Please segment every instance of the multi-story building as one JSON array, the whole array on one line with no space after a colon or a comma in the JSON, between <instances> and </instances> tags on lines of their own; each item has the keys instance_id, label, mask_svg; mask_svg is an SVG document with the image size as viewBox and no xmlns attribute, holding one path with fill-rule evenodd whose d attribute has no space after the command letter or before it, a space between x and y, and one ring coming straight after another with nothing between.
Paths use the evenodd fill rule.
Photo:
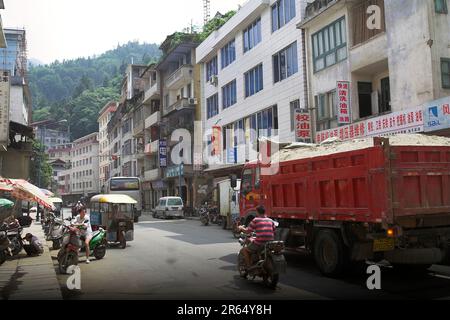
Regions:
<instances>
[{"instance_id":1,"label":"multi-story building","mask_svg":"<svg viewBox=\"0 0 450 320\"><path fill-rule=\"evenodd\" d=\"M99 180L100 188L103 188L110 177L110 166L111 158L109 142L108 135L108 124L117 108L117 102L110 102L105 105L99 113L98 124L99 122Z\"/></svg>"},{"instance_id":2,"label":"multi-story building","mask_svg":"<svg viewBox=\"0 0 450 320\"><path fill-rule=\"evenodd\" d=\"M158 163L158 147L157 142L159 139L159 124L161 119L160 106L160 85L159 76L153 63L145 69L141 76L144 82L144 97L141 106L135 110L134 117L134 132L138 142L137 149L137 169L142 182L143 198L143 208L148 211L152 209L162 195L161 188L164 184L162 181L162 173Z\"/></svg>"},{"instance_id":3,"label":"multi-story building","mask_svg":"<svg viewBox=\"0 0 450 320\"><path fill-rule=\"evenodd\" d=\"M160 113L161 119L158 132L154 129L157 140L153 140L146 152L151 155L159 153L159 166L162 170L163 179L156 189L159 195L180 195L188 207L196 206L196 186L202 177L194 172L192 151L194 144L194 123L196 119L200 120L201 103L200 98L200 69L196 62L196 48L199 43L195 34L178 34L168 36L161 46L163 57L156 67L159 78L162 107ZM181 161L175 161L172 154L179 142L177 133L174 141L172 141L172 135L178 128L189 133L191 140L190 150L180 150L179 157ZM167 155L162 158L159 146L162 140L167 147Z\"/></svg>"},{"instance_id":4,"label":"multi-story building","mask_svg":"<svg viewBox=\"0 0 450 320\"><path fill-rule=\"evenodd\" d=\"M450 42L448 6L448 0L401 0L397 1L369 0L350 1L334 0L321 1L317 0L307 6L305 20L299 24L299 28L303 29L306 36L309 102L315 131L316 141L320 142L332 136L338 136L342 139L402 132L419 132L424 131L423 104L441 98L450 96Z\"/></svg>"},{"instance_id":5,"label":"multi-story building","mask_svg":"<svg viewBox=\"0 0 450 320\"><path fill-rule=\"evenodd\" d=\"M72 144L67 144L63 145L60 145L48 150L49 163L53 170L53 178L51 188L51 190L57 191L59 189L59 185L60 173L67 170L71 168L71 156Z\"/></svg>"},{"instance_id":6,"label":"multi-story building","mask_svg":"<svg viewBox=\"0 0 450 320\"><path fill-rule=\"evenodd\" d=\"M44 120L46 121L41 121L31 124L34 130L36 139L41 142L45 149L45 152L48 152L48 150L56 148L58 146L71 143L70 136L66 122L55 122L51 120Z\"/></svg>"},{"instance_id":7,"label":"multi-story building","mask_svg":"<svg viewBox=\"0 0 450 320\"><path fill-rule=\"evenodd\" d=\"M111 156L110 161L110 167L109 169L110 177L116 177L121 176L122 171L121 168L121 156L122 136L121 132L122 128L121 121L122 116L123 104L119 104L117 110L113 113L111 118L108 123L107 127L109 146L109 152Z\"/></svg>"},{"instance_id":8,"label":"multi-story building","mask_svg":"<svg viewBox=\"0 0 450 320\"><path fill-rule=\"evenodd\" d=\"M307 2L300 0L250 0L228 21L219 29L213 32L196 50L197 63L201 64L202 118L209 147L208 156L213 155L216 159L216 163L210 163L206 172L215 177L224 177L231 173L239 173L245 161L255 159L258 148L258 140L263 136L277 138L282 142L295 142L294 125L294 109L308 108L305 93L305 67L303 61L303 38L296 28L296 24L300 22Z\"/></svg>"},{"instance_id":9,"label":"multi-story building","mask_svg":"<svg viewBox=\"0 0 450 320\"><path fill-rule=\"evenodd\" d=\"M70 194L74 202L83 196L91 196L100 193L99 176L99 148L98 133L96 132L76 140L73 143L73 147L71 152L72 164L70 171L71 192Z\"/></svg>"}]
</instances>

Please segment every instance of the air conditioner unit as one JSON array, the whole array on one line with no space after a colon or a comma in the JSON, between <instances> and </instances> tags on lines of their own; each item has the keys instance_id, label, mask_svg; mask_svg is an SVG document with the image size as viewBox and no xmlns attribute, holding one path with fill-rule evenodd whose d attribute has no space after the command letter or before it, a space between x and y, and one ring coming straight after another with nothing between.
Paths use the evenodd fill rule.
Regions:
<instances>
[{"instance_id":1,"label":"air conditioner unit","mask_svg":"<svg viewBox=\"0 0 450 320\"><path fill-rule=\"evenodd\" d=\"M211 84L217 86L218 84L218 77L216 75L212 75L214 76L211 76L210 81Z\"/></svg>"},{"instance_id":2,"label":"air conditioner unit","mask_svg":"<svg viewBox=\"0 0 450 320\"><path fill-rule=\"evenodd\" d=\"M189 105L197 105L198 103L197 99L193 98L189 98L188 101Z\"/></svg>"}]
</instances>

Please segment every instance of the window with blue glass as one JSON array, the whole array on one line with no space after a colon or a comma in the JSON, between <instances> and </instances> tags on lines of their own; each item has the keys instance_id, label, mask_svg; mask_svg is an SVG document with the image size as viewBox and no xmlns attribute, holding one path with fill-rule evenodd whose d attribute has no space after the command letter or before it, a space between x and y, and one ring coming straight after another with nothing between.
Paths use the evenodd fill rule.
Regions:
<instances>
[{"instance_id":1,"label":"window with blue glass","mask_svg":"<svg viewBox=\"0 0 450 320\"><path fill-rule=\"evenodd\" d=\"M225 109L237 103L237 99L236 84L236 80L234 80L223 87L222 88L222 105L223 109Z\"/></svg>"},{"instance_id":2,"label":"window with blue glass","mask_svg":"<svg viewBox=\"0 0 450 320\"><path fill-rule=\"evenodd\" d=\"M279 82L289 77L298 72L298 63L297 46L297 42L294 43L277 53L273 57L274 82L275 83Z\"/></svg>"},{"instance_id":3,"label":"window with blue glass","mask_svg":"<svg viewBox=\"0 0 450 320\"><path fill-rule=\"evenodd\" d=\"M272 14L272 32L277 31L293 19L296 15L295 0L279 0L274 3L271 8Z\"/></svg>"},{"instance_id":4,"label":"window with blue glass","mask_svg":"<svg viewBox=\"0 0 450 320\"><path fill-rule=\"evenodd\" d=\"M263 66L264 65L260 64L244 74L245 84L245 96L246 98L255 94L263 90Z\"/></svg>"},{"instance_id":5,"label":"window with blue glass","mask_svg":"<svg viewBox=\"0 0 450 320\"><path fill-rule=\"evenodd\" d=\"M256 45L262 41L261 28L261 18L259 18L253 22L248 28L244 30L243 35L244 53L250 50L256 46Z\"/></svg>"},{"instance_id":6,"label":"window with blue glass","mask_svg":"<svg viewBox=\"0 0 450 320\"><path fill-rule=\"evenodd\" d=\"M236 60L235 40L236 39L233 39L221 49L221 65L222 69L226 67Z\"/></svg>"},{"instance_id":7,"label":"window with blue glass","mask_svg":"<svg viewBox=\"0 0 450 320\"><path fill-rule=\"evenodd\" d=\"M207 119L209 119L215 116L219 113L218 94L215 94L207 99Z\"/></svg>"},{"instance_id":8,"label":"window with blue glass","mask_svg":"<svg viewBox=\"0 0 450 320\"><path fill-rule=\"evenodd\" d=\"M215 57L208 62L206 64L206 80L207 82L210 81L211 77L214 76L218 75L218 60L216 55Z\"/></svg>"}]
</instances>

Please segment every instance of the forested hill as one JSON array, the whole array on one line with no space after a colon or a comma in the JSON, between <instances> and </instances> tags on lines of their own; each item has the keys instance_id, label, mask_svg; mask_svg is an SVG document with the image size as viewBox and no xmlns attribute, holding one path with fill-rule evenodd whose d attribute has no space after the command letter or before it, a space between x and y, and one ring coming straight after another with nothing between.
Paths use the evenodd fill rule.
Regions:
<instances>
[{"instance_id":1,"label":"forested hill","mask_svg":"<svg viewBox=\"0 0 450 320\"><path fill-rule=\"evenodd\" d=\"M140 64L148 64L159 59L160 55L159 46L155 44L141 44L137 42L130 42L98 56L60 62L56 61L49 65L31 66L29 72L29 81L33 102L33 121L48 120L69 120L71 124L72 138L75 139L98 130L97 120L99 111L106 103L119 97L121 81L127 65L131 63Z\"/></svg>"}]
</instances>

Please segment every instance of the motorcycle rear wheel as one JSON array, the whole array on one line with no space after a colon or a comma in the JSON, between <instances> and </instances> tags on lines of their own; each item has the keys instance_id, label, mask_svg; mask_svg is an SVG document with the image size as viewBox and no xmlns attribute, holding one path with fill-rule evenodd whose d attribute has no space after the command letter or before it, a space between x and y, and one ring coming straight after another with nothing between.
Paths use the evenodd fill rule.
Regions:
<instances>
[{"instance_id":1,"label":"motorcycle rear wheel","mask_svg":"<svg viewBox=\"0 0 450 320\"><path fill-rule=\"evenodd\" d=\"M106 246L102 245L100 245L95 248L93 253L95 258L98 260L100 260L104 258L106 254Z\"/></svg>"},{"instance_id":2,"label":"motorcycle rear wheel","mask_svg":"<svg viewBox=\"0 0 450 320\"><path fill-rule=\"evenodd\" d=\"M248 275L248 273L246 269L245 259L242 253L240 252L238 256L238 271L241 278L246 279L247 279Z\"/></svg>"},{"instance_id":3,"label":"motorcycle rear wheel","mask_svg":"<svg viewBox=\"0 0 450 320\"><path fill-rule=\"evenodd\" d=\"M6 260L6 256L3 250L1 250L0 253L0 265L2 265Z\"/></svg>"},{"instance_id":4,"label":"motorcycle rear wheel","mask_svg":"<svg viewBox=\"0 0 450 320\"><path fill-rule=\"evenodd\" d=\"M67 272L67 268L72 265L78 265L78 254L77 254L71 250L70 252L66 253L62 256L61 257L59 261L59 270L61 274L66 274Z\"/></svg>"},{"instance_id":5,"label":"motorcycle rear wheel","mask_svg":"<svg viewBox=\"0 0 450 320\"><path fill-rule=\"evenodd\" d=\"M52 243L52 249L55 250L59 250L61 248L62 240L62 239L60 240L53 240Z\"/></svg>"},{"instance_id":6,"label":"motorcycle rear wheel","mask_svg":"<svg viewBox=\"0 0 450 320\"><path fill-rule=\"evenodd\" d=\"M12 251L12 255L15 256L17 255L22 251L23 247L22 243L19 239L15 239L11 242L14 244L14 249Z\"/></svg>"}]
</instances>

